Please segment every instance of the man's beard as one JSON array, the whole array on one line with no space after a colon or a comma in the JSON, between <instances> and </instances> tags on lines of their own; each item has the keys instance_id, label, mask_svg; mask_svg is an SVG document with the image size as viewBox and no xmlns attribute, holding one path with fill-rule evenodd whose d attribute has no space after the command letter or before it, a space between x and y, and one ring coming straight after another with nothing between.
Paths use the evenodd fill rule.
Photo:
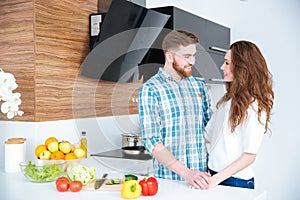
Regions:
<instances>
[{"instance_id":1,"label":"man's beard","mask_svg":"<svg viewBox=\"0 0 300 200\"><path fill-rule=\"evenodd\" d=\"M192 67L192 65L185 65L183 68L179 67L179 66L176 61L175 59L173 63L173 68L178 72L184 76L186 78L190 77L192 74L192 70L186 70L187 67Z\"/></svg>"}]
</instances>

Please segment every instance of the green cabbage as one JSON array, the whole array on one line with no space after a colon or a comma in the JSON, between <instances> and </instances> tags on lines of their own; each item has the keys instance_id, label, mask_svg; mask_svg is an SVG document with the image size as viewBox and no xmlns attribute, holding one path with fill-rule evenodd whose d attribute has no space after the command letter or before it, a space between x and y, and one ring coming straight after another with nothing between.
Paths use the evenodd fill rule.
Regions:
<instances>
[{"instance_id":1,"label":"green cabbage","mask_svg":"<svg viewBox=\"0 0 300 200\"><path fill-rule=\"evenodd\" d=\"M72 181L81 181L84 186L91 182L93 182L95 179L96 178L95 173L97 169L96 167L89 167L84 165L76 164L71 164L67 169L67 174L68 178Z\"/></svg>"}]
</instances>

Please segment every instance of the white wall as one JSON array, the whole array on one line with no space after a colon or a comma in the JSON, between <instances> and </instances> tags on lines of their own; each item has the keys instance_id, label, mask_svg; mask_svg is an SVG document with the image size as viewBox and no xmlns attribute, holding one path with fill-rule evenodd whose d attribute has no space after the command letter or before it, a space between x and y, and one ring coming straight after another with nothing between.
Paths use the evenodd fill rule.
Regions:
<instances>
[{"instance_id":1,"label":"white wall","mask_svg":"<svg viewBox=\"0 0 300 200\"><path fill-rule=\"evenodd\" d=\"M65 140L75 144L79 142L82 130L86 131L88 142L88 150L90 154L111 150L122 147L122 138L121 134L124 133L138 132L139 130L138 115L124 115L120 116L114 116L95 118L74 119L43 122L20 122L0 121L0 170L4 170L4 159L5 153L4 142L8 140L8 138L23 137L27 139L26 144L26 159L35 159L34 150L37 145L43 144L48 137L52 136L56 137L60 141Z\"/></svg>"},{"instance_id":2,"label":"white wall","mask_svg":"<svg viewBox=\"0 0 300 200\"><path fill-rule=\"evenodd\" d=\"M231 42L243 39L252 41L259 46L266 59L274 79L275 103L272 120L272 136L266 136L262 147L255 164L257 177L257 186L265 189L263 196L270 200L293 199L300 199L300 194L299 189L300 182L298 174L300 167L300 157L297 155L300 150L300 119L299 115L300 111L300 107L298 102L300 98L299 87L299 81L300 69L299 65L300 39L300 0L294 0L277 1L269 0L250 0L246 1L230 0L225 1L223 0L174 0L170 1L162 0L149 0L146 5L148 8L161 6L172 5L231 28Z\"/></svg>"}]
</instances>

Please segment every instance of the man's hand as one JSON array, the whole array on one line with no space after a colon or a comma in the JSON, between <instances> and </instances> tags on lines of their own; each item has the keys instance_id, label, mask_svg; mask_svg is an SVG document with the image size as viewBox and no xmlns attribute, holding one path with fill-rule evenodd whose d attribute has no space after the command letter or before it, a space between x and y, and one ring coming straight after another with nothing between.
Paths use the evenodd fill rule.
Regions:
<instances>
[{"instance_id":1,"label":"man's hand","mask_svg":"<svg viewBox=\"0 0 300 200\"><path fill-rule=\"evenodd\" d=\"M201 172L196 170L192 170L188 168L177 160L170 151L163 146L162 143L158 143L152 152L153 157L154 157L162 164L166 167L178 174L182 177L189 183L192 188L199 189L207 189L209 188L210 180L210 174L205 172Z\"/></svg>"},{"instance_id":2,"label":"man's hand","mask_svg":"<svg viewBox=\"0 0 300 200\"><path fill-rule=\"evenodd\" d=\"M182 177L186 180L185 181L189 183L191 188L200 189L208 189L210 184L210 174L206 172L202 172L195 170L187 169L182 173Z\"/></svg>"}]
</instances>

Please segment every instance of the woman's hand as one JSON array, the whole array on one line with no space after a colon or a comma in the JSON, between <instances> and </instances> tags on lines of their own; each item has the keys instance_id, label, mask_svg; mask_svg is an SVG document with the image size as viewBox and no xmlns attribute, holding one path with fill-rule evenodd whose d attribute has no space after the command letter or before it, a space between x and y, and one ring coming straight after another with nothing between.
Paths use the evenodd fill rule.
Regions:
<instances>
[{"instance_id":1,"label":"woman's hand","mask_svg":"<svg viewBox=\"0 0 300 200\"><path fill-rule=\"evenodd\" d=\"M209 189L216 187L221 181L219 180L218 179L216 175L212 175L214 176L209 177L210 181L209 185Z\"/></svg>"},{"instance_id":2,"label":"woman's hand","mask_svg":"<svg viewBox=\"0 0 300 200\"><path fill-rule=\"evenodd\" d=\"M257 154L243 153L239 158L224 169L210 177L210 183L209 188L213 188L214 187L223 181L232 176L238 172L244 169L255 161L256 155Z\"/></svg>"}]
</instances>

